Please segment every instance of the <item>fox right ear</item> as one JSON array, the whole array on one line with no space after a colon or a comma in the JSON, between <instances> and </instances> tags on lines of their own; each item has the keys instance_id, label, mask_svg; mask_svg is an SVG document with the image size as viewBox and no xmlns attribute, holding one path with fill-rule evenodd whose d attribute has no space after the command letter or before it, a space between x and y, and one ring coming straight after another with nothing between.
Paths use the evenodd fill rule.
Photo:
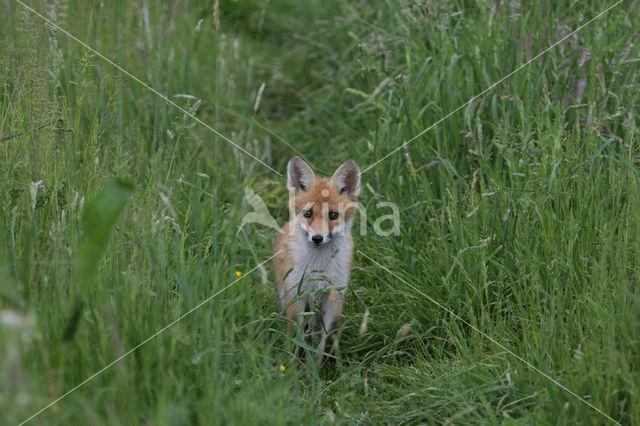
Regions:
<instances>
[{"instance_id":1,"label":"fox right ear","mask_svg":"<svg viewBox=\"0 0 640 426\"><path fill-rule=\"evenodd\" d=\"M295 155L288 163L288 176L287 187L296 191L301 190L305 192L310 188L315 180L315 175L310 166L301 158Z\"/></svg>"}]
</instances>

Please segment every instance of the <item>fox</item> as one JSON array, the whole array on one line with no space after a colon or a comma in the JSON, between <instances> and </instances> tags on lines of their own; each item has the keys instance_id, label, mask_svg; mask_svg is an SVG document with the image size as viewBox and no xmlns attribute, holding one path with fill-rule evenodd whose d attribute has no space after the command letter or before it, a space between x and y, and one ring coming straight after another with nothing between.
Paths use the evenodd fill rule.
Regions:
<instances>
[{"instance_id":1,"label":"fox","mask_svg":"<svg viewBox=\"0 0 640 426\"><path fill-rule=\"evenodd\" d=\"M330 178L316 176L312 169L302 158L295 156L287 164L287 188L289 192L289 207L291 219L276 235L274 246L274 268L280 304L288 319L287 332L291 336L295 322L302 327L305 316L310 316L307 326L319 343L316 355L318 361L322 361L328 340L341 325L342 311L351 270L354 243L351 231L361 189L360 169L353 159L348 160L339 167Z\"/></svg>"}]
</instances>

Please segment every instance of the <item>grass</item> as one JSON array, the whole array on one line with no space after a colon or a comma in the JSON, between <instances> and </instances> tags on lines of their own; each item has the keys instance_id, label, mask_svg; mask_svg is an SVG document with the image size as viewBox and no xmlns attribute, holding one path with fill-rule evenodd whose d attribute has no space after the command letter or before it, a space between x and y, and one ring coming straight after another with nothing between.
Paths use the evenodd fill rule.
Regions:
<instances>
[{"instance_id":1,"label":"grass","mask_svg":"<svg viewBox=\"0 0 640 426\"><path fill-rule=\"evenodd\" d=\"M640 233L638 3L626 1L364 174L362 202L367 211L366 235L356 234L356 257L335 364L319 371L312 363L288 363L291 346L277 303L270 267L247 273L270 256L274 231L256 224L237 229L250 207L243 199L246 186L261 196L281 224L287 219L284 180L11 0L0 3L0 416L2 424L18 424L221 289L245 273L238 282L33 419L31 424L135 424L408 423L607 424L611 421L514 357L514 352L622 424L640 423ZM34 1L28 4L282 173L289 157L300 153L323 175L351 156L366 168L609 6L606 2L367 1L363 2L225 1ZM390 211L379 202L397 203L401 219L400 236L376 236L373 223ZM432 303L423 293L455 312L464 322ZM358 332L365 312L370 314L366 333ZM386 273L368 255L402 279Z\"/></svg>"}]
</instances>

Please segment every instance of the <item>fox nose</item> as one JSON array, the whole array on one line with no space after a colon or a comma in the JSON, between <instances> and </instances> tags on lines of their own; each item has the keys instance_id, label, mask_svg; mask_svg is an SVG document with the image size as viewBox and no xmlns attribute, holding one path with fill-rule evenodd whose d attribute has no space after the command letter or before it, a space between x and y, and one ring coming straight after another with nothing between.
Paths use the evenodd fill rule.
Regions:
<instances>
[{"instance_id":1,"label":"fox nose","mask_svg":"<svg viewBox=\"0 0 640 426\"><path fill-rule=\"evenodd\" d=\"M318 234L311 236L311 238L312 242L316 245L319 245L323 240L323 236Z\"/></svg>"}]
</instances>

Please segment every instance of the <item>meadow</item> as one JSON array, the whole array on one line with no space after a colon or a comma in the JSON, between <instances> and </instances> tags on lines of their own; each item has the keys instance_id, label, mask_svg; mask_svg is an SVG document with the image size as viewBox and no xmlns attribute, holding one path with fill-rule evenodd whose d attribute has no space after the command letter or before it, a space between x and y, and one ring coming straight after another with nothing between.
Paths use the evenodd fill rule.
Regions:
<instances>
[{"instance_id":1,"label":"meadow","mask_svg":"<svg viewBox=\"0 0 640 426\"><path fill-rule=\"evenodd\" d=\"M273 0L110 0L1 0L0 5L0 424L9 424L199 424L640 424L640 122L640 8L637 1L603 1L365 0L356 2ZM300 333L287 337L269 261L275 230L257 223L240 224L253 208L244 196L247 189L259 196L281 226L287 219L286 162L294 155L303 155L320 175L330 175L345 159L355 158L363 171L361 203L368 219L356 222L354 266L335 358L324 367L290 358L295 344L306 345ZM390 212L378 203L397 204L400 220L399 235L377 235L374 222Z\"/></svg>"}]
</instances>

